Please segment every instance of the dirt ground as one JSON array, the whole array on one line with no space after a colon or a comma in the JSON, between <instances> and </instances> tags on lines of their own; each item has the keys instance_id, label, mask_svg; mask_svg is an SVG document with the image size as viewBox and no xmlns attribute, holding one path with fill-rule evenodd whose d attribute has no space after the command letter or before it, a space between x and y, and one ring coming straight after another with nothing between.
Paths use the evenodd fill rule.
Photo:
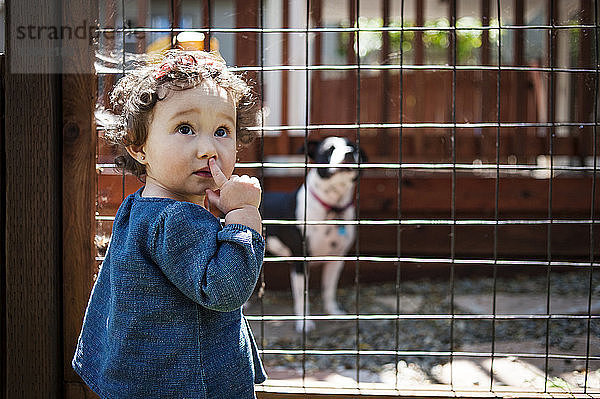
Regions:
<instances>
[{"instance_id":1,"label":"dirt ground","mask_svg":"<svg viewBox=\"0 0 600 399\"><path fill-rule=\"evenodd\" d=\"M547 284L543 277L518 281L496 281L495 314L508 317L501 319L463 319L459 318L380 320L316 320L316 329L304 336L295 332L294 321L259 321L251 315L292 315L292 304L290 292L268 292L261 301L254 297L245 309L259 346L267 350L262 358L269 376L266 385L282 386L367 387L371 389L436 390L461 390L576 393L600 394L600 359L600 312L600 293L597 288L589 296L589 279L567 274L553 277L550 299L543 291ZM494 296L490 291L490 280L470 280L465 283L457 283L452 303L445 282L425 281L407 282L398 292L393 284L361 287L358 308L355 288L339 289L339 301L348 314L376 315L396 314L398 294L401 315L448 315L453 310L455 315L489 315L493 313ZM301 354L301 349L335 351L356 350L357 342L360 349L366 351L392 351L381 355L330 353L323 355ZM318 291L309 292L314 315L322 315ZM420 351L416 355L394 356L396 348L400 351ZM300 350L289 354L271 354L272 350ZM549 303L552 319L544 318ZM431 356L421 356L424 351L438 353ZM450 358L450 351L459 353ZM493 349L494 357L489 356Z\"/></svg>"}]
</instances>

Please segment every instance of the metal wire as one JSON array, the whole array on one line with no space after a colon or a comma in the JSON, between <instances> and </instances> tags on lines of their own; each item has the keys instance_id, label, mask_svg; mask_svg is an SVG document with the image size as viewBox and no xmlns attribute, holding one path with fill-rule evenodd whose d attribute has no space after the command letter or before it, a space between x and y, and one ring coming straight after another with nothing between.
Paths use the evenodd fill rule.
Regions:
<instances>
[{"instance_id":1,"label":"metal wire","mask_svg":"<svg viewBox=\"0 0 600 399\"><path fill-rule=\"evenodd\" d=\"M590 212L590 217L591 223L589 224L590 230L589 234L590 240L590 264L593 265L594 259L594 233L596 194L596 178L597 156L597 135L598 113L598 97L600 93L600 61L599 38L598 30L599 26L598 19L598 1L594 1L594 35L595 39L594 46L596 73L595 71L594 104L594 113L593 140L593 173ZM590 352L591 336L592 304L593 282L593 268L590 268L589 273L587 324L585 372L584 377L583 392L587 394L588 386Z\"/></svg>"},{"instance_id":2,"label":"metal wire","mask_svg":"<svg viewBox=\"0 0 600 399\"><path fill-rule=\"evenodd\" d=\"M499 266L518 266L535 268L542 266L548 266L548 261L529 261L506 259L460 259L424 257L405 257L365 256L291 256L287 257L267 256L264 259L265 262L277 262L304 261L308 262L343 261L357 261L388 263L402 262L407 263L438 264L473 265L479 265L483 266L488 265L492 266L496 263ZM600 263L594 263L591 265L587 262L551 261L549 265L559 267L570 267L578 269L583 269L596 268L600 267ZM98 256L94 259L98 261L103 261L106 257Z\"/></svg>"},{"instance_id":3,"label":"metal wire","mask_svg":"<svg viewBox=\"0 0 600 399\"><path fill-rule=\"evenodd\" d=\"M423 226L428 225L439 226L450 225L452 224L470 226L489 225L540 225L549 224L551 220L455 220L445 220L437 219L433 220L417 219L409 219L399 220L395 219L385 220L372 220L364 219L359 221L355 220L350 221L330 219L328 220L311 220L306 222L306 225L357 225L360 223L362 225L408 225ZM295 220L265 219L262 224L269 225L303 225L304 222ZM553 219L552 223L557 224L580 224L589 225L598 221L596 220L569 220ZM96 216L96 221L113 221L115 216Z\"/></svg>"},{"instance_id":4,"label":"metal wire","mask_svg":"<svg viewBox=\"0 0 600 399\"><path fill-rule=\"evenodd\" d=\"M359 314L357 315L352 314L348 315L311 315L306 317L306 319L315 320L353 320L357 319L364 320L448 320L452 319L471 320L541 320L554 319L558 320L563 319L574 319L588 320L588 315L567 315L553 314L549 315L541 314L516 314L512 315L482 314L387 314ZM268 321L279 321L304 320L305 316L279 315L248 315L246 319L257 321L261 320ZM591 319L600 319L600 315L592 315Z\"/></svg>"},{"instance_id":5,"label":"metal wire","mask_svg":"<svg viewBox=\"0 0 600 399\"><path fill-rule=\"evenodd\" d=\"M265 108L264 103L264 95L265 91L264 84L264 66L265 60L264 35L261 31L260 36L260 67L261 67L259 80L260 82L260 94L261 110ZM264 268L261 268L260 277L259 299L261 316L265 314L264 294L266 289L265 274ZM265 325L263 321L260 322L260 348L265 348L267 343L265 332ZM264 0L260 0L260 27L264 28L265 24L264 7ZM264 143L264 129L261 129L260 154L260 159L264 160L265 156ZM260 173L260 181L261 187L264 187L264 172L265 168L261 164ZM264 214L264 204L261 200L260 209L260 215ZM261 128L264 128L264 117L260 117ZM266 227L263 223L263 237L266 237ZM264 362L264 355L262 355L262 359Z\"/></svg>"},{"instance_id":6,"label":"metal wire","mask_svg":"<svg viewBox=\"0 0 600 399\"><path fill-rule=\"evenodd\" d=\"M451 30L451 43L452 86L452 102L451 106L452 124L451 148L452 166L452 174L451 187L452 191L451 198L451 218L453 222L450 226L450 246L451 256L450 279L450 310L451 314L455 313L454 303L455 285L454 287L455 269L455 253L456 231L456 158L456 90L457 40L456 29ZM454 369L453 365L454 359L454 319L451 319L450 326L450 385L452 390L454 386ZM450 1L450 16L452 28L456 28L456 17L457 7L456 0Z\"/></svg>"},{"instance_id":7,"label":"metal wire","mask_svg":"<svg viewBox=\"0 0 600 399\"><path fill-rule=\"evenodd\" d=\"M309 303L308 290L309 272L310 272L307 261L308 247L307 234L307 220L308 192L309 188L307 183L308 169L308 127L304 131L304 198L304 213L303 218L304 224L302 232L303 265L304 288L303 291L303 316L304 316L302 328L302 385L306 386L306 361L307 321ZM304 57L305 55L305 99L305 127L310 124L309 108L310 104L309 66L311 63L309 57L309 48L308 31L310 27L310 12L311 0L306 0L306 9L305 30L304 34L305 42Z\"/></svg>"},{"instance_id":8,"label":"metal wire","mask_svg":"<svg viewBox=\"0 0 600 399\"><path fill-rule=\"evenodd\" d=\"M515 171L522 171L549 170L549 168L544 166L528 165L506 165L484 164L480 165L466 164L429 163L417 164L407 164L384 163L378 164L374 163L360 164L360 169L404 169L436 171L444 171L448 169L467 170L493 170L498 168L506 172ZM302 169L325 168L336 167L336 164L311 164L292 162L286 163L264 162L241 162L236 164L236 168L254 168L263 167L266 169L272 168L293 169ZM593 166L588 167L568 166L554 166L553 171L570 171L593 172ZM103 169L112 168L116 168L116 164L97 164L97 168ZM359 164L344 164L344 168L355 169L359 169Z\"/></svg>"},{"instance_id":9,"label":"metal wire","mask_svg":"<svg viewBox=\"0 0 600 399\"><path fill-rule=\"evenodd\" d=\"M489 373L490 375L490 392L494 388L494 367L496 344L496 313L498 262L498 235L499 213L499 192L500 170L500 133L501 111L501 81L502 47L502 31L498 27L498 63L496 79L496 104L497 122L495 148L496 164L494 217L495 221L493 235L493 256L494 260L493 269L493 283L492 306L492 312L493 316L492 323L492 335L490 365ZM497 0L497 7L499 26L501 26L502 19L501 14L500 0Z\"/></svg>"},{"instance_id":10,"label":"metal wire","mask_svg":"<svg viewBox=\"0 0 600 399\"><path fill-rule=\"evenodd\" d=\"M400 222L402 219L402 183L403 169L398 169L397 194L397 223L398 221L396 232L397 236L396 241L396 255L399 259L402 253L401 248L401 235ZM395 347L396 353L394 360L395 376L395 388L398 389L399 385L399 362L400 334L400 319L396 319L394 326ZM404 73L402 66L404 63L404 51L402 46L400 46L400 66L401 66L399 78L399 115L400 125L403 121L404 83L403 77ZM401 262L396 262L396 279L395 283L396 303L396 315L400 316L400 287L402 266ZM403 157L403 128L399 126L398 131L399 135L398 144L398 163L402 165ZM401 0L400 19L400 23L403 28L405 24L404 21L405 1ZM404 30L400 31L400 43L404 43ZM384 1L384 7L389 7L389 2Z\"/></svg>"},{"instance_id":11,"label":"metal wire","mask_svg":"<svg viewBox=\"0 0 600 399\"><path fill-rule=\"evenodd\" d=\"M551 172L549 177L548 196L548 218L551 222L547 227L547 259L548 263L546 277L546 291L547 295L546 302L546 309L548 314L550 314L550 295L551 287L550 280L551 272L552 248L551 244L552 234L552 214L553 192L553 165L554 143L553 139L556 129L554 125L555 117L555 107L554 103L555 93L555 75L553 69L550 73L549 113L552 126L549 136L550 168ZM549 318L546 323L545 351L546 355L544 367L544 392L547 392L548 388L549 365L550 327ZM550 29L549 62L551 70L555 64L554 60L555 56L553 51L554 45L554 36L555 30ZM549 6L549 18L552 26L554 25L555 17L555 2L551 0Z\"/></svg>"},{"instance_id":12,"label":"metal wire","mask_svg":"<svg viewBox=\"0 0 600 399\"><path fill-rule=\"evenodd\" d=\"M407 351L373 350L329 350L307 349L296 350L268 349L261 352L268 354L291 355L297 354L330 356L331 355L343 355L356 356L361 353L364 355L377 355L381 356L386 355L413 356L422 356L445 357L453 356L470 357L481 357L485 358L490 357L491 353L487 352L439 351ZM496 357L509 357L532 358L544 359L548 358L557 359L583 360L586 357L579 355L544 354L509 352L507 353L496 353ZM590 360L600 360L600 356L591 356Z\"/></svg>"},{"instance_id":13,"label":"metal wire","mask_svg":"<svg viewBox=\"0 0 600 399\"><path fill-rule=\"evenodd\" d=\"M484 27L471 26L457 27L451 26L445 27L441 26L431 27L412 27L408 26L400 27L380 27L374 28L332 27L298 28L253 28L249 27L237 28L211 28L149 28L145 27L129 28L98 28L95 32L102 33L108 33L129 32L133 33L140 32L166 33L173 32L203 32L232 33L301 33L299 34L310 33L345 32L353 33L356 32L397 32L456 31L485 31L501 29L502 30L540 30L587 29L594 30L596 25L574 24L572 25L527 25L523 26L515 25L496 25Z\"/></svg>"},{"instance_id":14,"label":"metal wire","mask_svg":"<svg viewBox=\"0 0 600 399\"><path fill-rule=\"evenodd\" d=\"M364 123L362 124L332 124L310 125L298 125L264 126L245 127L243 130L252 131L266 131L307 130L350 129L354 130L358 128L363 129L386 129L409 128L453 128L455 124L443 123ZM542 123L487 123L457 123L456 128L463 129L494 128L514 128L557 127L590 127L597 126L599 122L568 122ZM102 131L99 127L98 131Z\"/></svg>"},{"instance_id":15,"label":"metal wire","mask_svg":"<svg viewBox=\"0 0 600 399\"><path fill-rule=\"evenodd\" d=\"M122 68L121 72L124 77L125 74L125 45L126 41L125 38L125 34L123 31L122 35ZM122 201L124 201L126 194L126 190L125 186L126 178L125 171L123 168L122 175ZM122 25L124 29L126 24L125 9L125 0L121 0Z\"/></svg>"},{"instance_id":16,"label":"metal wire","mask_svg":"<svg viewBox=\"0 0 600 399\"><path fill-rule=\"evenodd\" d=\"M212 24L212 13L211 0L205 0L206 8L207 15L205 19L208 21L208 25L206 35L205 46L209 51L212 50L211 45L212 31L213 33ZM261 8L260 6L261 14L261 24L262 22L262 0L261 1ZM262 66L262 56L259 64ZM262 81L261 83L261 89L262 87ZM261 50L261 54L263 54L262 52ZM262 34L261 39L262 41ZM260 26L263 27L263 25ZM262 46L261 49L262 51Z\"/></svg>"},{"instance_id":17,"label":"metal wire","mask_svg":"<svg viewBox=\"0 0 600 399\"><path fill-rule=\"evenodd\" d=\"M309 164L307 151L309 133L316 131L354 131L356 143L360 146L362 129L382 131L388 129L398 132L398 162L379 162L348 164L344 167L360 170L397 170L398 176L396 219L360 219L361 184L359 178L356 188L356 220L307 220L307 192L305 188L303 220L264 220L263 225L301 225L303 256L287 257L265 256L264 263L302 262L304 266L304 315L266 315L262 297L265 287L264 269L261 274L260 315L247 316L248 320L260 322L260 355L302 355L302 385L306 387L307 369L307 356L355 356L356 382L360 384L361 356L395 356L395 389L399 388L398 369L399 358L409 356L428 356L450 359L450 388L455 389L453 360L457 357L490 358L490 392L498 388L494 383L494 360L500 358L518 357L544 360L544 393L548 392L551 359L580 360L585 362L583 393L589 392L588 384L590 361L599 361L600 357L591 355L592 321L600 320L600 315L592 313L594 270L600 267L600 262L595 261L596 194L598 103L600 72L598 2L594 0L594 22L558 26L555 0L548 0L548 25L503 24L501 1L496 0L497 24L484 21L483 26L457 27L457 0L449 2L450 27L405 26L405 1L400 2L400 26L391 26L384 16L384 26L375 28L360 26L360 0L349 0L351 27L325 27L311 26L311 0L306 0L305 27L265 28L264 0L259 1L259 27L229 28L215 28L212 22L211 0L205 0L208 12L208 25L204 28L181 28L175 18L175 1L170 0L170 28L128 27L126 21L125 0L121 0L122 27L98 29L98 33L122 33L122 66L116 70L102 70L99 75L125 74L126 35L136 33L169 33L172 37L179 32L190 31L206 33L209 45L213 33L258 33L260 50L259 65L231 68L236 72L259 72L261 108L264 108L264 73L270 71L304 71L305 80L304 125L279 124L266 126L263 118L260 125L246 128L261 134L260 162L238 162L237 168L259 168L262 186L268 169L302 169L305 183L310 169L329 168L336 164ZM354 276L355 314L327 316L308 315L309 289L309 262L355 261ZM404 74L408 71L447 71L452 73L451 100L451 122L405 122L404 107ZM549 74L549 122L501 122L501 99L502 75L507 72L540 72ZM449 314L400 314L402 270L403 264L449 265ZM355 123L313 124L311 120L311 71L345 71L356 76ZM405 218L402 211L402 181L405 171L422 171L448 174L451 178L450 219ZM497 314L497 276L502 267L519 266L526 270L543 269L546 273L546 312L542 314ZM500 178L504 175L527 175L537 171L547 171L548 191L547 213L545 218L500 219ZM457 122L457 75L458 71L488 71L496 74L496 121ZM361 74L365 71L399 72L399 122L361 123ZM594 73L594 121L556 121L556 77L558 73ZM393 263L395 267L395 312L391 314L360 314L360 262ZM474 265L492 267L493 278L491 314L458 314L455 309L456 267ZM586 271L589 275L587 315L551 314L551 278L553 270L559 266ZM491 219L460 218L455 210L458 173L480 173L495 178L494 215ZM501 164L500 145L505 129L545 128L551 133L547 134L549 165ZM589 218L572 219L554 216L553 207L555 193L554 180L556 172L569 173L592 178ZM497 321L538 320L545 322L545 353L496 352L496 325ZM502 37L504 32L525 32L539 30L549 33L548 66L503 65ZM499 226L537 226L547 228L545 259L531 260L499 258ZM403 163L403 137L420 134L403 129L444 129L451 133L451 162ZM450 346L448 351L420 351L400 350L399 326L402 320L445 320L449 324ZM405 32L446 32L450 40L450 59L447 65L417 65L405 64L403 45ZM446 258L403 256L402 226L446 226L450 228L450 254ZM357 236L352 256L308 256L307 226L332 225L356 226ZM562 127L592 128L593 132L593 166L556 165L555 132ZM332 350L308 349L307 323L311 320L341 320L354 322L356 342L355 349ZM594 30L595 67L558 67L556 49L559 31L577 30ZM351 34L355 45L354 62L347 65L327 65L320 62L311 63L309 35L332 32ZM463 31L497 32L498 65L458 65L458 34ZM553 260L552 238L554 225L589 225L589 261L567 260ZM495 129L495 163L471 164L457 162L457 137L462 136L458 129L487 129ZM568 355L553 353L550 345L551 321L563 319L587 321L586 355ZM264 35L296 33L304 36L305 65L266 65ZM385 60L380 64L362 63L360 36L361 32L400 33L399 63L395 64ZM493 257L461 258L456 255L456 226L493 226ZM489 320L492 326L490 352L474 352L455 350L455 320ZM361 226L396 226L396 256L366 256L360 253L359 231ZM304 162L265 162L264 138L286 131L290 137L304 136ZM265 322L304 321L300 349L266 349ZM366 350L361 347L360 321L394 320L394 350ZM116 164L98 162L97 167L101 173L108 173ZM114 216L96 215L97 222L114 221ZM126 175L122 174L122 197L126 195ZM103 261L105 257L97 256L96 261Z\"/></svg>"},{"instance_id":18,"label":"metal wire","mask_svg":"<svg viewBox=\"0 0 600 399\"><path fill-rule=\"evenodd\" d=\"M358 30L354 34L356 46L355 58L357 67L356 78L356 107L355 111L357 127L355 131L356 139L356 144L360 149L360 130L361 92L361 80L360 76L361 72L360 47L360 0L351 0L354 7L354 14L352 18ZM355 262L355 304L356 314L360 314L360 262L357 260L360 253L359 245L360 235L360 226L357 227L355 242L355 251L357 258ZM360 337L360 327L359 320L357 317L355 327L356 331L356 383L360 384L360 348L361 344ZM360 223L360 179L358 179L356 190L356 210L355 219ZM360 157L357 165L360 170Z\"/></svg>"},{"instance_id":19,"label":"metal wire","mask_svg":"<svg viewBox=\"0 0 600 399\"><path fill-rule=\"evenodd\" d=\"M394 65L375 65L363 64L360 69L365 70L417 70L436 71L453 70L455 67L457 71L478 71L485 70L494 71L498 68L491 66L460 65L452 66L434 64L428 65ZM325 70L355 70L359 68L355 65L310 65L306 66L298 65L279 65L277 66L264 66L262 71L284 71ZM544 67L532 67L504 66L500 69L504 71L522 71L549 72L553 69ZM552 70L556 72L579 73L594 73L595 69L579 68L555 68ZM231 67L230 70L236 72L242 72L261 71L260 67L256 66L245 66L241 67ZM98 72L99 75L108 75L121 73L118 71L109 69L105 69Z\"/></svg>"}]
</instances>

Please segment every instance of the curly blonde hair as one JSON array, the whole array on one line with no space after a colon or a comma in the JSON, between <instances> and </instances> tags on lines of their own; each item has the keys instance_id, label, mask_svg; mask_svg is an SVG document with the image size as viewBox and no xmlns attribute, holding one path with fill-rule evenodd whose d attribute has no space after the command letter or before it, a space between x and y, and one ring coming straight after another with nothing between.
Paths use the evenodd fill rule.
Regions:
<instances>
[{"instance_id":1,"label":"curly blonde hair","mask_svg":"<svg viewBox=\"0 0 600 399\"><path fill-rule=\"evenodd\" d=\"M260 115L255 94L245 80L228 70L223 59L211 53L200 51L187 51L172 49L155 58L149 58L140 62L136 68L129 72L118 81L110 95L113 119L113 123L104 123L105 139L120 148L121 152L115 159L117 169L131 172L139 179L146 174L146 168L129 155L125 148L130 145L141 146L146 142L149 126L152 120L152 111L157 102L164 99L170 90L185 90L196 86L202 82L211 81L229 92L236 104L236 133L238 145L246 145L254 139L255 133L244 128L257 125Z\"/></svg>"}]
</instances>

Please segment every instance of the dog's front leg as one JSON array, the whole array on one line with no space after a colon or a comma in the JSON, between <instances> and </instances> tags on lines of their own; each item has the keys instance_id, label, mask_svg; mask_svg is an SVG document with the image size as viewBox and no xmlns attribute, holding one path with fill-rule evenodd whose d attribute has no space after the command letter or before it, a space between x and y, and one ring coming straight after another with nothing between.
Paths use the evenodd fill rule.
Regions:
<instances>
[{"instance_id":1,"label":"dog's front leg","mask_svg":"<svg viewBox=\"0 0 600 399\"><path fill-rule=\"evenodd\" d=\"M296 316L309 316L310 314L308 297L305 305L305 298L304 294L305 282L305 277L303 273L296 270L292 269L290 273L290 278L293 298L294 306L294 311ZM311 320L301 319L296 321L295 329L299 333L301 333L305 327L307 332L313 330L315 327L315 323ZM305 322L307 326L303 326Z\"/></svg>"},{"instance_id":2,"label":"dog's front leg","mask_svg":"<svg viewBox=\"0 0 600 399\"><path fill-rule=\"evenodd\" d=\"M340 274L344 265L344 261L330 261L332 262L327 262L323 265L322 278L322 295L324 310L327 313L331 315L341 315L346 313L338 306L336 299L337 286Z\"/></svg>"}]
</instances>

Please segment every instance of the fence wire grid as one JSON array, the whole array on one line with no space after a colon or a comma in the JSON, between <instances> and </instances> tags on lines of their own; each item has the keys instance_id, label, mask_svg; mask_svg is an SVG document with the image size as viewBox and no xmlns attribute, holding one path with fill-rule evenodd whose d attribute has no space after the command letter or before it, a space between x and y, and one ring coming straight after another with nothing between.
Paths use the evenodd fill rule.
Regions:
<instances>
[{"instance_id":1,"label":"fence wire grid","mask_svg":"<svg viewBox=\"0 0 600 399\"><path fill-rule=\"evenodd\" d=\"M119 77L126 73L137 53L148 51L151 42L169 45L181 33L203 34L203 49L219 49L232 69L251 77L266 115L259 126L250 127L260 138L235 166L258 175L265 190L289 190L305 181L310 170L333 166L310 162L307 152L296 152L311 139L336 135L350 138L368 152L370 161L345 165L362 173L355 186L355 220L307 220L305 207L304 220L263 220L264 225L297 225L303 234L303 256L266 256L256 294L247 310L270 378L258 391L321 393L333 388L374 395L378 392L439 391L527 394L563 393L587 398L600 393L600 293L598 289L597 143L599 71L598 1L414 0L255 0L251 1L215 0L117 0L101 4L98 55L99 102L105 105L108 92ZM289 288L279 281L282 267L291 260L305 263L304 303L315 301L309 262L345 261L338 294L348 314L292 316ZM98 140L97 263L101 264L117 206L141 184L134 177L116 171L111 150ZM307 249L307 226L356 226L357 232L353 248L343 256L311 256ZM504 187L521 182L534 197L538 192L546 205L526 205L529 196L515 199L522 211L506 212ZM524 307L512 312L501 301L524 292L532 285L540 289L540 311ZM533 228L544 249L529 252L507 238L507 230ZM418 193L440 195L433 187L444 186L446 206L428 200L419 209L410 193L421 178L432 183ZM469 252L459 240L464 228L476 235L484 229L490 242L486 251ZM564 277L580 290L581 307L575 312L556 304L568 289L561 286ZM501 378L507 361L516 370L530 370L537 379L526 387ZM487 207L463 209L462 183L475 178L473 197L487 197ZM407 324L416 329L437 327L442 333L416 335L421 344L412 347L404 341ZM478 311L463 302L465 294L480 292L471 282L487 292L488 303ZM540 351L519 345L527 336L514 326L526 323L541 344ZM553 371L557 363L576 364L577 384ZM426 228L431 239L447 238L416 247L411 230ZM477 345L458 344L470 326L484 334ZM339 89L340 104L332 104L319 93L319 87ZM427 106L427 96L435 97L436 82L444 82L445 98ZM564 337L553 337L553 329L581 343L561 352ZM372 208L372 195L391 199L384 211ZM474 101L481 110L471 116L460 108ZM576 182L585 192L568 192L562 181ZM342 334L340 348L321 336ZM582 245L568 252L560 243L575 240ZM374 239L386 242L377 251L365 249ZM301 334L290 328L297 320L305 321ZM427 93L414 82L432 80ZM439 311L426 304L439 296ZM315 331L306 330L306 321L318 322ZM369 270L385 271L377 282ZM505 327L516 334L511 341L506 341ZM445 336L443 344L423 338ZM477 79L470 93L464 83ZM272 290L271 285L284 285L284 291ZM382 85L375 92L367 81ZM412 299L422 305L405 308ZM577 196L585 206L571 204ZM441 151L429 151L441 141ZM445 278L436 286L441 269ZM384 296L389 307L379 306ZM337 374L341 380L323 376Z\"/></svg>"}]
</instances>

